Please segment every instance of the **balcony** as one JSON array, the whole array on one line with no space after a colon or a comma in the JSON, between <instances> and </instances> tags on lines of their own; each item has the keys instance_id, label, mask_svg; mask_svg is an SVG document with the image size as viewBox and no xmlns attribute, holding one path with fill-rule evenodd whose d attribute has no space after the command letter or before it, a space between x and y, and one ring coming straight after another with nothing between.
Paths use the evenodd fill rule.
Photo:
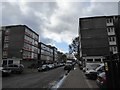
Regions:
<instances>
[{"instance_id":1,"label":"balcony","mask_svg":"<svg viewBox=\"0 0 120 90\"><path fill-rule=\"evenodd\" d=\"M109 41L109 45L116 45L116 41L111 41L110 43Z\"/></svg>"},{"instance_id":2,"label":"balcony","mask_svg":"<svg viewBox=\"0 0 120 90\"><path fill-rule=\"evenodd\" d=\"M115 35L115 32L108 32L108 35Z\"/></svg>"},{"instance_id":3,"label":"balcony","mask_svg":"<svg viewBox=\"0 0 120 90\"><path fill-rule=\"evenodd\" d=\"M107 26L113 26L113 22L109 23L107 23Z\"/></svg>"}]
</instances>

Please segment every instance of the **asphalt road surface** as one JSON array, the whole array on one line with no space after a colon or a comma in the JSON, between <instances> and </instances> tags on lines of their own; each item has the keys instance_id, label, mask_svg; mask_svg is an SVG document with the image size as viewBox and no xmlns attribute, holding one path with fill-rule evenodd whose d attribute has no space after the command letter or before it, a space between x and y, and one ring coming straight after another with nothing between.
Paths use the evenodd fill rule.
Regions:
<instances>
[{"instance_id":1,"label":"asphalt road surface","mask_svg":"<svg viewBox=\"0 0 120 90\"><path fill-rule=\"evenodd\" d=\"M65 67L61 67L51 70L43 72L34 72L30 74L31 73L27 74L29 73L17 74L13 74L8 77L3 77L2 80L2 86L3 90L5 89L6 90L6 88L17 88L21 89L22 88L28 88L32 89L33 87L33 89L38 88L38 89L39 90L39 88L48 88L48 89L53 87L54 86L58 84L58 83L62 78L65 74L66 72L63 68ZM81 74L78 76L82 78L81 80L80 80L82 84L83 80L85 80L86 81L90 88L98 88L96 84L95 80L90 80L85 77L84 74L80 73L80 72L83 72L82 71L78 72L79 73ZM66 84L67 84L69 83L62 81ZM71 78L70 80L67 82L71 82ZM73 74L71 73L70 73L71 75ZM73 72L72 70L71 72ZM60 86L59 88L61 88ZM68 75L67 76L68 78Z\"/></svg>"},{"instance_id":2,"label":"asphalt road surface","mask_svg":"<svg viewBox=\"0 0 120 90\"><path fill-rule=\"evenodd\" d=\"M43 72L36 72L29 74L12 75L8 77L3 77L2 80L2 86L3 90L5 88L50 88L57 83L60 79L65 73L64 69L62 68L64 67L61 67L51 70Z\"/></svg>"}]
</instances>

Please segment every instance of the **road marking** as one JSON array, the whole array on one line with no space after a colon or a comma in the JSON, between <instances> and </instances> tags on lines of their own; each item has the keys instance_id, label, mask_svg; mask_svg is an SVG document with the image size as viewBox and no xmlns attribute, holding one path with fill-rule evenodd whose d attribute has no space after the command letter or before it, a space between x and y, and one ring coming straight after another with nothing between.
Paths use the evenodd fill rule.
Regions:
<instances>
[{"instance_id":1,"label":"road marking","mask_svg":"<svg viewBox=\"0 0 120 90\"><path fill-rule=\"evenodd\" d=\"M55 90L56 90L60 87L67 76L65 74L62 79L54 86L50 89Z\"/></svg>"}]
</instances>

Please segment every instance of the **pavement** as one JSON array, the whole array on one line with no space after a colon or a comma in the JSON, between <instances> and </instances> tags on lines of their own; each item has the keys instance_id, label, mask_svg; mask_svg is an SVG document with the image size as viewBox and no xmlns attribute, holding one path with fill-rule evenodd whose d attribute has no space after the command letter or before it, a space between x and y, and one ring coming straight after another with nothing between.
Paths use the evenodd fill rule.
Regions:
<instances>
[{"instance_id":1,"label":"pavement","mask_svg":"<svg viewBox=\"0 0 120 90\"><path fill-rule=\"evenodd\" d=\"M59 89L64 88L98 88L95 82L96 81L91 81L87 80L87 79L84 74L82 70L81 71L78 65L76 66L75 67L73 71L72 69L62 84ZM94 83L93 84L93 82L94 82Z\"/></svg>"}]
</instances>

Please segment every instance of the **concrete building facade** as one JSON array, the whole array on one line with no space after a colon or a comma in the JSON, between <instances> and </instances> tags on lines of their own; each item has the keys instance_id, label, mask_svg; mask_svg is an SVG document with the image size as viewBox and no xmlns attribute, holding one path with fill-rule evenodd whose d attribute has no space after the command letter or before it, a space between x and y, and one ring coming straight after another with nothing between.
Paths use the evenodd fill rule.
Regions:
<instances>
[{"instance_id":1,"label":"concrete building facade","mask_svg":"<svg viewBox=\"0 0 120 90\"><path fill-rule=\"evenodd\" d=\"M0 28L0 66L3 66L1 65L2 61L2 28Z\"/></svg>"},{"instance_id":2,"label":"concrete building facade","mask_svg":"<svg viewBox=\"0 0 120 90\"><path fill-rule=\"evenodd\" d=\"M109 55L111 51L112 52L114 53L112 54L118 53L117 45L116 40L115 27L114 22L117 20L118 16L119 15L114 15L112 16L104 16L90 17L80 18L79 21L79 34L80 40L79 38L80 46L79 44L80 52L80 58L81 56L83 60L89 62L102 62L105 58L105 56Z\"/></svg>"}]
</instances>

